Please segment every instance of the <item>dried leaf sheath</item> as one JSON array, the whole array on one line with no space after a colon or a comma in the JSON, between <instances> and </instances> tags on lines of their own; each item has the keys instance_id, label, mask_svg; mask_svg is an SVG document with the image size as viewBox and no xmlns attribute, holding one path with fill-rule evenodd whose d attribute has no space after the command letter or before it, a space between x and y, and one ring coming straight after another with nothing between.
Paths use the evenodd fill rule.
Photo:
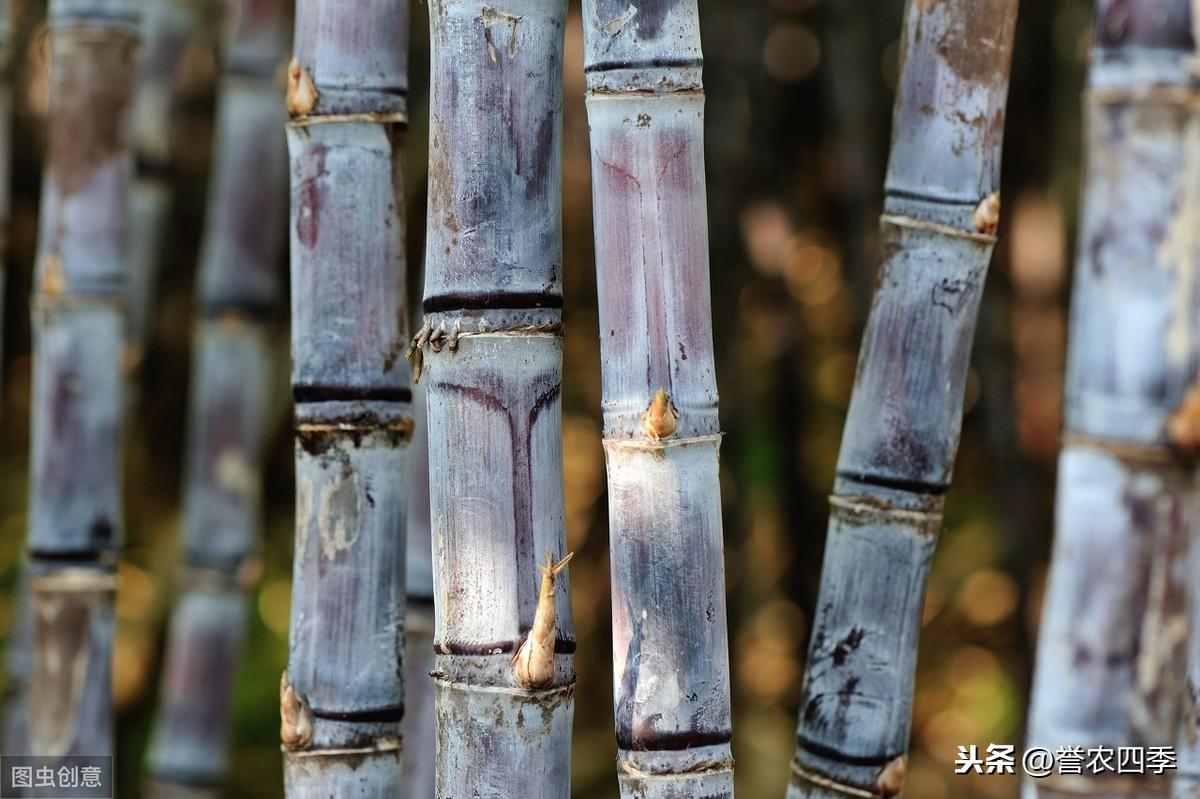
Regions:
<instances>
[{"instance_id":1,"label":"dried leaf sheath","mask_svg":"<svg viewBox=\"0 0 1200 799\"><path fill-rule=\"evenodd\" d=\"M100 754L112 751L111 651L114 589L113 556L121 535L120 477L121 361L127 282L128 201L133 165L128 128L137 48L137 4L131 0L54 0L49 4L51 73L47 157L42 191L38 251L33 290L34 364L28 544L33 618L33 658L31 738L35 754Z\"/></svg>"},{"instance_id":2,"label":"dried leaf sheath","mask_svg":"<svg viewBox=\"0 0 1200 799\"><path fill-rule=\"evenodd\" d=\"M914 671L925 585L957 450L970 349L998 217L999 166L1017 0L909 0L902 39L903 53L881 231L883 256L839 454L822 578L804 686L788 799L899 795L902 789L910 725Z\"/></svg>"},{"instance_id":3,"label":"dried leaf sheath","mask_svg":"<svg viewBox=\"0 0 1200 799\"><path fill-rule=\"evenodd\" d=\"M1197 510L1192 463L1196 402L1189 394L1197 379L1200 349L1197 299L1200 295L1196 228L1200 191L1195 130L1194 90L1189 88L1188 63L1194 47L1190 6L1186 0L1151 3L1099 1L1086 98L1085 171L1069 335L1063 448L1059 461L1054 549L1042 622L1028 730L1030 745L1127 746L1172 745L1180 722L1188 626L1188 592L1194 583L1188 552ZM1149 775L1126 775L1111 781L1065 776L1029 782L1028 795L1050 797L1115 790L1138 796L1168 796L1170 785Z\"/></svg>"},{"instance_id":4,"label":"dried leaf sheath","mask_svg":"<svg viewBox=\"0 0 1200 799\"><path fill-rule=\"evenodd\" d=\"M552 676L547 687L531 688L517 679L512 660L534 623L542 577L536 565L548 552L564 557L561 439L561 81L565 1L517 0L496 6L460 0L436 0L430 4L431 48L430 180L424 302L425 324L410 355L426 369L422 378L428 392L430 490L434 559L436 677L437 797L487 795L566 799L569 794L569 762L574 682L572 662L574 639L566 571L556 578Z\"/></svg>"},{"instance_id":5,"label":"dried leaf sheath","mask_svg":"<svg viewBox=\"0 0 1200 799\"><path fill-rule=\"evenodd\" d=\"M278 73L286 58L289 28L284 0L244 3L234 10L220 91L214 166L197 292L197 317L187 453L183 559L184 593L172 612L158 714L146 765L153 781L148 794L169 796L182 785L216 793L227 769L234 679L238 671L247 610L246 584L255 570L259 543L261 478L274 360L271 339L282 287L278 271L287 203L287 184L283 105L279 98Z\"/></svg>"},{"instance_id":6,"label":"dried leaf sheath","mask_svg":"<svg viewBox=\"0 0 1200 799\"><path fill-rule=\"evenodd\" d=\"M608 473L613 596L614 693L619 782L624 797L731 797L733 793L728 653L718 455L720 442L709 291L708 234L703 153L703 98L698 8L695 0L654 0L634 6L609 0L590 0L583 5L599 298L605 447Z\"/></svg>"},{"instance_id":7,"label":"dried leaf sheath","mask_svg":"<svg viewBox=\"0 0 1200 799\"><path fill-rule=\"evenodd\" d=\"M294 56L289 71L287 140L291 162L292 391L296 406L296 526L288 680L293 696L284 696L284 709L296 702L307 709L298 718L312 733L303 736L285 713L283 730L285 790L289 797L395 797L400 785L400 724L404 711L403 660L405 596L404 566L408 452L412 428L409 370L401 357L408 339L404 292L403 173L407 78L408 3L404 0L348 4L329 0L301 0L297 3Z\"/></svg>"}]
</instances>

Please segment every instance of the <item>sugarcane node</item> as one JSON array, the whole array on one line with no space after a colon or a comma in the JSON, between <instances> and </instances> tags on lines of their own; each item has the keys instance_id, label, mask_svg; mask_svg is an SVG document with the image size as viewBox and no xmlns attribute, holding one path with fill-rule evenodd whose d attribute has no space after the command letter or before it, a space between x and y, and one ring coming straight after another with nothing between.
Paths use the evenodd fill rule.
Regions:
<instances>
[{"instance_id":1,"label":"sugarcane node","mask_svg":"<svg viewBox=\"0 0 1200 799\"><path fill-rule=\"evenodd\" d=\"M287 101L287 107L290 115L294 118L307 116L315 106L318 96L318 92L308 72L293 58L288 64Z\"/></svg>"},{"instance_id":2,"label":"sugarcane node","mask_svg":"<svg viewBox=\"0 0 1200 799\"><path fill-rule=\"evenodd\" d=\"M1200 381L1197 381L1185 394L1179 405L1168 419L1166 426L1167 437L1172 447L1181 452L1191 455L1200 453Z\"/></svg>"},{"instance_id":3,"label":"sugarcane node","mask_svg":"<svg viewBox=\"0 0 1200 799\"><path fill-rule=\"evenodd\" d=\"M280 711L281 719L280 734L282 743L290 750L298 750L306 748L311 742L313 734L313 717L307 699L289 683L287 670L281 673L280 692Z\"/></svg>"},{"instance_id":4,"label":"sugarcane node","mask_svg":"<svg viewBox=\"0 0 1200 799\"><path fill-rule=\"evenodd\" d=\"M679 417L679 413L665 389L660 387L653 396L647 409L642 416L643 431L648 439L659 440L672 436L676 430Z\"/></svg>"},{"instance_id":5,"label":"sugarcane node","mask_svg":"<svg viewBox=\"0 0 1200 799\"><path fill-rule=\"evenodd\" d=\"M999 226L1001 207L1000 193L996 191L989 195L982 200L973 213L972 220L975 230L980 233L990 235L995 233Z\"/></svg>"},{"instance_id":6,"label":"sugarcane node","mask_svg":"<svg viewBox=\"0 0 1200 799\"><path fill-rule=\"evenodd\" d=\"M899 796L902 792L906 776L907 764L907 755L900 755L887 763L880 772L876 779L876 785L881 797L890 797Z\"/></svg>"},{"instance_id":7,"label":"sugarcane node","mask_svg":"<svg viewBox=\"0 0 1200 799\"><path fill-rule=\"evenodd\" d=\"M542 576L539 598L532 627L512 659L512 666L515 678L520 685L528 689L542 688L550 684L554 678L556 631L555 633L556 613L555 586L557 575L564 570L573 557L573 552L568 553L561 561L555 562L552 553L548 550L545 564L537 564Z\"/></svg>"}]
</instances>

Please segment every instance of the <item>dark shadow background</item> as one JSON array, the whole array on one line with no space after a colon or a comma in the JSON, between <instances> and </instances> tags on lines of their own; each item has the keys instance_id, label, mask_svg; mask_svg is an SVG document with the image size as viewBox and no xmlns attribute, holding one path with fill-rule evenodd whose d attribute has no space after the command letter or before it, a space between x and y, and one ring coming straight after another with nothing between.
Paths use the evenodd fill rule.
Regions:
<instances>
[{"instance_id":1,"label":"dark shadow background","mask_svg":"<svg viewBox=\"0 0 1200 799\"><path fill-rule=\"evenodd\" d=\"M714 313L723 426L722 474L739 796L781 797L788 771L803 662L825 535L826 503L877 258L875 237L896 77L902 0L701 0L708 98L706 131ZM923 799L1018 796L1015 777L954 777L958 744L1020 743L1050 531L1054 457L1057 453L1069 255L1079 183L1079 101L1091 19L1087 0L1027 2L1021 7L1007 129L1002 239L988 284L967 395L962 447L925 607L907 795ZM191 327L191 299L211 146L215 56L199 44L190 51L179 77L173 224L166 248L153 338L145 361L127 447L127 545L120 572L116 677L122 797L136 797L140 765L155 701L178 526ZM577 553L570 570L578 637L573 794L581 799L615 798L606 499L598 414L600 387L582 43L578 3L572 0L565 59L564 250L567 331L564 390L564 436L568 543ZM41 48L45 1L21 0L19 12L18 95L11 250L4 307L3 414L0 443L0 634L7 637L25 527L30 381L28 297L35 245L46 85ZM286 659L293 499L286 328L280 324L278 372L260 377L279 386L267 487L264 564L238 684L232 797L279 797L278 680ZM411 284L418 299L425 203L428 61L426 5L413 2L408 193Z\"/></svg>"}]
</instances>

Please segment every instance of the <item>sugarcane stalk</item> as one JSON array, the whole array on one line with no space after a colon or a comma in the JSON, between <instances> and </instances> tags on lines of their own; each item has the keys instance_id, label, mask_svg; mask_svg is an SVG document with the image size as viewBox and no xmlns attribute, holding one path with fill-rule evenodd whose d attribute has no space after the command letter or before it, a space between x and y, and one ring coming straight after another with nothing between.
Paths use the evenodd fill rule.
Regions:
<instances>
[{"instance_id":1,"label":"sugarcane stalk","mask_svg":"<svg viewBox=\"0 0 1200 799\"><path fill-rule=\"evenodd\" d=\"M407 601L405 665L405 714L401 730L405 744L401 796L425 799L435 795L435 737L434 684L430 674L434 667L434 603L430 522L427 413L424 388L414 391L414 430L411 448L410 489L407 524L406 579Z\"/></svg>"},{"instance_id":2,"label":"sugarcane stalk","mask_svg":"<svg viewBox=\"0 0 1200 799\"><path fill-rule=\"evenodd\" d=\"M122 389L121 354L126 309L128 205L133 166L129 121L136 63L138 8L134 0L52 0L50 4L50 83L47 156L42 191L38 253L32 301L34 360L28 542L33 630L33 670L31 692L31 741L35 755L110 754L113 747L111 667L115 581L114 555L121 538L119 452Z\"/></svg>"},{"instance_id":3,"label":"sugarcane stalk","mask_svg":"<svg viewBox=\"0 0 1200 799\"><path fill-rule=\"evenodd\" d=\"M297 5L294 58L289 68L287 139L291 161L292 209L291 240L293 395L296 407L296 532L288 670L280 684L285 788L288 797L392 797L399 794L403 704L407 464L412 422L409 371L402 358L408 336L405 296L403 176L407 78L408 2L397 0L348 5L330 0L301 0Z\"/></svg>"},{"instance_id":4,"label":"sugarcane stalk","mask_svg":"<svg viewBox=\"0 0 1200 799\"><path fill-rule=\"evenodd\" d=\"M427 383L431 520L434 554L437 797L493 796L568 797L575 643L566 573L545 575L537 568L549 556L553 566L565 556L561 447L561 173L562 53L566 4L560 0L513 0L502 7L456 0L431 2L430 176L423 326L408 353Z\"/></svg>"},{"instance_id":5,"label":"sugarcane stalk","mask_svg":"<svg viewBox=\"0 0 1200 799\"><path fill-rule=\"evenodd\" d=\"M1030 746L1171 746L1180 726L1188 631L1189 541L1197 508L1191 459L1200 443L1200 398L1194 391L1200 360L1200 331L1195 310L1200 287L1195 230L1200 207L1200 164L1194 129L1190 145L1186 134L1196 112L1187 63L1194 46L1188 0L1155 3L1099 0L1086 95L1085 172L1069 336L1063 447L1060 453L1056 505L1056 535L1041 628L1028 731ZM1055 797L1107 793L1144 797L1169 795L1169 775L1084 773L1028 782L1028 796Z\"/></svg>"},{"instance_id":6,"label":"sugarcane stalk","mask_svg":"<svg viewBox=\"0 0 1200 799\"><path fill-rule=\"evenodd\" d=\"M608 475L613 606L613 676L619 783L622 797L733 797L729 669L718 457L720 439L709 286L708 226L704 168L702 60L696 0L654 0L634 6L609 0L588 0L583 7L591 146L603 386L604 438Z\"/></svg>"},{"instance_id":7,"label":"sugarcane stalk","mask_svg":"<svg viewBox=\"0 0 1200 799\"><path fill-rule=\"evenodd\" d=\"M901 69L881 226L882 259L839 454L819 597L810 644L788 798L896 797L902 791L906 767L914 675L925 586L957 450L972 339L999 218L1000 161L1011 52L1017 9L1016 0L910 0L905 10Z\"/></svg>"},{"instance_id":8,"label":"sugarcane stalk","mask_svg":"<svg viewBox=\"0 0 1200 799\"><path fill-rule=\"evenodd\" d=\"M288 4L283 0L246 0L234 6L226 29L230 34L221 78L213 172L197 287L197 315L190 410L181 573L183 592L172 613L155 730L148 754L149 796L173 796L185 790L216 795L228 768L233 687L242 648L250 586L260 540L262 471L271 399L272 339L282 288L278 268L284 234L287 181L283 106L278 78L286 58L289 38Z\"/></svg>"},{"instance_id":9,"label":"sugarcane stalk","mask_svg":"<svg viewBox=\"0 0 1200 799\"><path fill-rule=\"evenodd\" d=\"M140 56L133 112L133 131L137 170L132 195L129 288L129 308L126 365L132 374L142 358L150 328L154 294L165 237L170 220L171 200L170 172L171 160L172 102L180 61L197 24L199 0L143 0Z\"/></svg>"}]
</instances>

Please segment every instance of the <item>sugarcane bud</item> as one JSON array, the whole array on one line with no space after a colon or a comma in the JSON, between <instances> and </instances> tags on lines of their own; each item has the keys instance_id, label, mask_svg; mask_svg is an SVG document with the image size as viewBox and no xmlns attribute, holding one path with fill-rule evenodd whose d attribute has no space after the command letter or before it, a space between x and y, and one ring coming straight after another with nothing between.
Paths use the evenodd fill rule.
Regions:
<instances>
[{"instance_id":1,"label":"sugarcane bud","mask_svg":"<svg viewBox=\"0 0 1200 799\"><path fill-rule=\"evenodd\" d=\"M294 58L289 62L288 71L287 107L291 117L302 117L310 113L315 105L318 95L317 89L307 71Z\"/></svg>"},{"instance_id":2,"label":"sugarcane bud","mask_svg":"<svg viewBox=\"0 0 1200 799\"><path fill-rule=\"evenodd\" d=\"M901 794L905 780L907 765L907 755L902 755L887 763L880 772L876 780L876 785L881 797L893 797Z\"/></svg>"},{"instance_id":3,"label":"sugarcane bud","mask_svg":"<svg viewBox=\"0 0 1200 799\"><path fill-rule=\"evenodd\" d=\"M647 437L656 440L666 438L672 435L676 430L679 414L670 397L664 388L658 388L642 418L644 432Z\"/></svg>"},{"instance_id":4,"label":"sugarcane bud","mask_svg":"<svg viewBox=\"0 0 1200 799\"><path fill-rule=\"evenodd\" d=\"M990 235L995 233L999 226L1001 206L1000 193L994 192L979 203L972 216L973 224L977 232Z\"/></svg>"},{"instance_id":5,"label":"sugarcane bud","mask_svg":"<svg viewBox=\"0 0 1200 799\"><path fill-rule=\"evenodd\" d=\"M313 724L312 713L306 698L289 684L287 670L281 674L280 690L281 740L285 747L292 750L304 749L311 742L313 734Z\"/></svg>"},{"instance_id":6,"label":"sugarcane bud","mask_svg":"<svg viewBox=\"0 0 1200 799\"><path fill-rule=\"evenodd\" d=\"M1167 435L1172 446L1179 450L1186 452L1194 452L1200 449L1200 381L1189 389L1178 407L1167 421Z\"/></svg>"},{"instance_id":7,"label":"sugarcane bud","mask_svg":"<svg viewBox=\"0 0 1200 799\"><path fill-rule=\"evenodd\" d=\"M65 292L69 287L63 270L61 256L55 252L47 252L41 256L40 273L40 291L44 296L55 297Z\"/></svg>"},{"instance_id":8,"label":"sugarcane bud","mask_svg":"<svg viewBox=\"0 0 1200 799\"><path fill-rule=\"evenodd\" d=\"M137 371L141 364L144 357L144 350L139 344L131 342L127 342L122 346L121 357L121 366L122 374L126 376L132 375Z\"/></svg>"},{"instance_id":9,"label":"sugarcane bud","mask_svg":"<svg viewBox=\"0 0 1200 799\"><path fill-rule=\"evenodd\" d=\"M252 587L258 583L264 571L264 566L263 559L257 554L253 554L244 558L236 571L235 577L238 584L248 588Z\"/></svg>"},{"instance_id":10,"label":"sugarcane bud","mask_svg":"<svg viewBox=\"0 0 1200 799\"><path fill-rule=\"evenodd\" d=\"M567 565L573 557L573 552L568 554L558 563L554 562L552 554L547 550L547 563L538 565L542 578L538 603L533 624L528 635L517 650L512 662L514 676L519 684L528 689L542 688L550 683L554 676L554 653L556 641L555 623L556 619L555 578Z\"/></svg>"}]
</instances>

